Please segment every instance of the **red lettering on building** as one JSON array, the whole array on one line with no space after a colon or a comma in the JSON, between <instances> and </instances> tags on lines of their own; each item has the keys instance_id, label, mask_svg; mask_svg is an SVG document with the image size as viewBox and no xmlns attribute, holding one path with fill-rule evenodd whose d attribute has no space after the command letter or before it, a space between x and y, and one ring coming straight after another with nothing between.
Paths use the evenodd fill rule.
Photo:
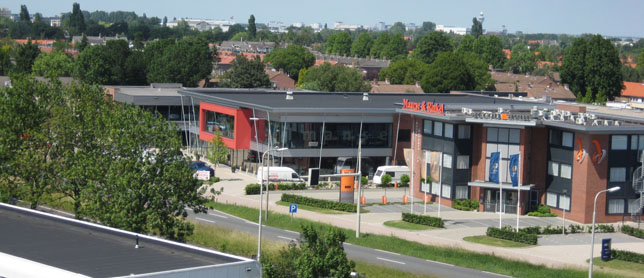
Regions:
<instances>
[{"instance_id":1,"label":"red lettering on building","mask_svg":"<svg viewBox=\"0 0 644 278\"><path fill-rule=\"evenodd\" d=\"M430 101L416 102L410 101L407 99L403 99L403 109L407 110L420 112L432 114L438 114L443 115L444 113L444 104L438 104Z\"/></svg>"}]
</instances>

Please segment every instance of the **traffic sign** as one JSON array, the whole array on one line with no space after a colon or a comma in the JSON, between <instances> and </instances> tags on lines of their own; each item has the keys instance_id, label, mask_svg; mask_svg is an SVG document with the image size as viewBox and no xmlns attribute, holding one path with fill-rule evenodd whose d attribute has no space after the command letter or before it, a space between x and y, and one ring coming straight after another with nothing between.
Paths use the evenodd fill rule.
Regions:
<instances>
[{"instance_id":1,"label":"traffic sign","mask_svg":"<svg viewBox=\"0 0 644 278\"><path fill-rule=\"evenodd\" d=\"M297 211L297 204L290 204L289 207L289 213L296 213Z\"/></svg>"}]
</instances>

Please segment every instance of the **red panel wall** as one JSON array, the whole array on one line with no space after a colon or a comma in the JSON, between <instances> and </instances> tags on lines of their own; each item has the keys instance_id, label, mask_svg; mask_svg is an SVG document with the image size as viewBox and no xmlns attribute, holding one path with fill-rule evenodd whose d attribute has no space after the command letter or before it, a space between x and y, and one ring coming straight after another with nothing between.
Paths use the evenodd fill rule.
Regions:
<instances>
[{"instance_id":1,"label":"red panel wall","mask_svg":"<svg viewBox=\"0 0 644 278\"><path fill-rule=\"evenodd\" d=\"M251 127L252 127L250 119L252 115L252 110L248 109L239 109L202 102L200 104L200 132L199 139L210 142L214 137L215 135L206 131L206 111L210 111L219 113L229 115L234 117L234 134L233 139L222 137L225 144L232 149L250 149Z\"/></svg>"}]
</instances>

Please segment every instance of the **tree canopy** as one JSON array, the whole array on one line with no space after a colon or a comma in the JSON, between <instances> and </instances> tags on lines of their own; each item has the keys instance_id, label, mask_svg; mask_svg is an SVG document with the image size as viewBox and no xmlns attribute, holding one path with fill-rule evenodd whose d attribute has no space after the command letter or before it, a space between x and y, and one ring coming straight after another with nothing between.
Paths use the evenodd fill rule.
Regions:
<instances>
[{"instance_id":1,"label":"tree canopy","mask_svg":"<svg viewBox=\"0 0 644 278\"><path fill-rule=\"evenodd\" d=\"M472 27L471 28L471 33L474 38L477 38L483 34L482 22L480 22L475 16L472 21L473 23Z\"/></svg>"},{"instance_id":2,"label":"tree canopy","mask_svg":"<svg viewBox=\"0 0 644 278\"><path fill-rule=\"evenodd\" d=\"M222 86L232 88L270 88L271 84L269 77L264 71L265 65L258 56L256 56L250 60L242 55L237 55L235 59L232 63L231 69L222 76Z\"/></svg>"},{"instance_id":3,"label":"tree canopy","mask_svg":"<svg viewBox=\"0 0 644 278\"><path fill-rule=\"evenodd\" d=\"M148 64L147 71L147 81L150 83L156 82L165 83L180 83L187 87L196 87L198 83L209 75L212 71L213 62L217 59L216 53L216 49L211 50L204 39L197 37L185 37L175 43L174 40L166 40L151 44L146 47L144 52L146 56L145 60Z\"/></svg>"},{"instance_id":4,"label":"tree canopy","mask_svg":"<svg viewBox=\"0 0 644 278\"><path fill-rule=\"evenodd\" d=\"M370 86L363 79L362 75L355 69L346 67L339 65L333 66L328 63L324 63L323 65L310 68L300 73L300 79L298 82L298 86L304 89L320 91L335 92L365 92L370 90Z\"/></svg>"},{"instance_id":5,"label":"tree canopy","mask_svg":"<svg viewBox=\"0 0 644 278\"><path fill-rule=\"evenodd\" d=\"M37 75L51 77L56 78L62 76L69 76L73 73L74 67L74 63L72 59L66 54L60 51L54 51L49 53L43 52L37 57L32 67L33 72Z\"/></svg>"},{"instance_id":6,"label":"tree canopy","mask_svg":"<svg viewBox=\"0 0 644 278\"><path fill-rule=\"evenodd\" d=\"M414 85L417 81L420 82L423 78L429 71L429 66L421 61L411 58L406 59L401 59L393 62L386 68L382 69L379 73L379 80L384 80L389 79L391 84L403 84Z\"/></svg>"},{"instance_id":7,"label":"tree canopy","mask_svg":"<svg viewBox=\"0 0 644 278\"><path fill-rule=\"evenodd\" d=\"M373 38L370 34L366 33L363 33L359 35L359 36L353 43L351 47L351 55L363 58L369 56L372 47L374 43L374 39Z\"/></svg>"},{"instance_id":8,"label":"tree canopy","mask_svg":"<svg viewBox=\"0 0 644 278\"><path fill-rule=\"evenodd\" d=\"M518 73L523 74L533 71L536 67L536 58L533 52L529 50L528 46L522 43L520 43L513 46L510 59L506 61L506 68L510 71L514 73Z\"/></svg>"},{"instance_id":9,"label":"tree canopy","mask_svg":"<svg viewBox=\"0 0 644 278\"><path fill-rule=\"evenodd\" d=\"M16 50L14 71L18 73L31 73L33 64L40 53L40 49L39 49L37 44L32 42L31 40L28 40L26 44L20 44Z\"/></svg>"},{"instance_id":10,"label":"tree canopy","mask_svg":"<svg viewBox=\"0 0 644 278\"><path fill-rule=\"evenodd\" d=\"M310 67L315 64L315 56L305 48L297 45L292 44L285 48L277 48L275 49L265 56L264 61L271 64L275 69L282 69L291 77L296 81L298 80L299 71Z\"/></svg>"},{"instance_id":11,"label":"tree canopy","mask_svg":"<svg viewBox=\"0 0 644 278\"><path fill-rule=\"evenodd\" d=\"M433 63L429 67L429 73L422 79L421 86L426 93L449 93L450 90L473 90L476 86L476 82L475 78L469 69L463 58L460 54L452 52L440 52Z\"/></svg>"},{"instance_id":12,"label":"tree canopy","mask_svg":"<svg viewBox=\"0 0 644 278\"><path fill-rule=\"evenodd\" d=\"M450 38L445 33L441 32L433 32L428 35L424 36L420 39L411 55L412 58L417 59L426 63L431 64L436 58L440 52L449 52L453 51L453 46Z\"/></svg>"}]
</instances>

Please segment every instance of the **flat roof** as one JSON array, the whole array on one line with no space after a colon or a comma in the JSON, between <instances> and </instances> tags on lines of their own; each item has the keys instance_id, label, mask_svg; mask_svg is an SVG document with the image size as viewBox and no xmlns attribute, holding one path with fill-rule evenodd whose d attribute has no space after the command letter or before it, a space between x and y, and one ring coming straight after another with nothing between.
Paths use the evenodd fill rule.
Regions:
<instances>
[{"instance_id":1,"label":"flat roof","mask_svg":"<svg viewBox=\"0 0 644 278\"><path fill-rule=\"evenodd\" d=\"M127 276L133 274L140 274L248 261L248 259L144 235L140 235L139 243L140 248L135 248L135 238L136 234L95 224L48 214L0 203L0 240L0 252L75 273L92 277L104 277ZM10 267L0 262L0 269Z\"/></svg>"}]
</instances>

